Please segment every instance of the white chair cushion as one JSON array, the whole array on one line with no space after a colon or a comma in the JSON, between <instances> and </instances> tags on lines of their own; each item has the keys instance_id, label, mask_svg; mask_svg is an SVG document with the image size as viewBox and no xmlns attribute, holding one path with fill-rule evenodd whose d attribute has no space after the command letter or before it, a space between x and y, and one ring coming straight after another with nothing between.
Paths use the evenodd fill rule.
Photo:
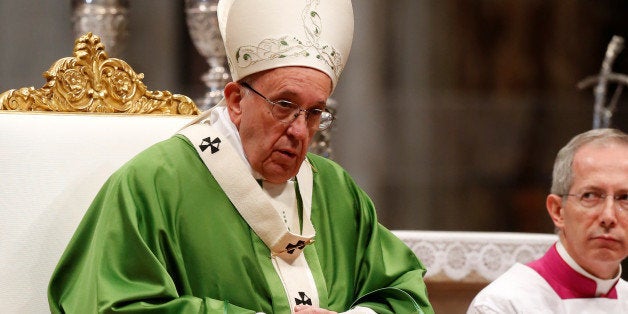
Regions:
<instances>
[{"instance_id":1,"label":"white chair cushion","mask_svg":"<svg viewBox=\"0 0 628 314\"><path fill-rule=\"evenodd\" d=\"M47 302L47 285L54 268L84 213L106 179L124 163L138 153L156 142L169 138L194 117L193 116L73 114L0 112L0 307L3 313L49 313Z\"/></svg>"}]
</instances>

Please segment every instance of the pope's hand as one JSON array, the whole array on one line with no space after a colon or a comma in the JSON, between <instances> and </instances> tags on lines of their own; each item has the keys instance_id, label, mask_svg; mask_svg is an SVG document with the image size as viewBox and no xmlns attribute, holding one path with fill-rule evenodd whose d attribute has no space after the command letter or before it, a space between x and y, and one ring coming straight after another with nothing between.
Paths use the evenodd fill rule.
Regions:
<instances>
[{"instance_id":1,"label":"pope's hand","mask_svg":"<svg viewBox=\"0 0 628 314\"><path fill-rule=\"evenodd\" d=\"M337 314L337 312L327 310L311 306L301 305L299 305L294 308L295 313L299 313L306 314L310 313L317 314Z\"/></svg>"}]
</instances>

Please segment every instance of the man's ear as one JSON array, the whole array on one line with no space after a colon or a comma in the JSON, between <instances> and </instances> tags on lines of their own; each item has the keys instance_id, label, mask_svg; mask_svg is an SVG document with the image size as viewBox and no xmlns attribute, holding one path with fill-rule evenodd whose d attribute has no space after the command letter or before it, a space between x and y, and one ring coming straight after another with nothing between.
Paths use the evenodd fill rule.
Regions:
<instances>
[{"instance_id":1,"label":"man's ear","mask_svg":"<svg viewBox=\"0 0 628 314\"><path fill-rule=\"evenodd\" d=\"M556 227L556 228L561 229L564 227L564 215L563 198L560 196L555 194L551 194L547 196L546 203L546 207L548 212Z\"/></svg>"},{"instance_id":2,"label":"man's ear","mask_svg":"<svg viewBox=\"0 0 628 314\"><path fill-rule=\"evenodd\" d=\"M243 98L241 86L235 82L230 82L225 85L224 91L224 95L229 114L232 121L236 126L239 126L240 118L242 113L241 102L242 98Z\"/></svg>"}]
</instances>

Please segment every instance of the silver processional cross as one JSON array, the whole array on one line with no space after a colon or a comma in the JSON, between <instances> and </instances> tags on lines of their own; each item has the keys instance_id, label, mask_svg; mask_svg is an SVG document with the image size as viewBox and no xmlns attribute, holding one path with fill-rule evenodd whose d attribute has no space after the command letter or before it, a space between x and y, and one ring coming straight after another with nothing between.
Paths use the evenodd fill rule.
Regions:
<instances>
[{"instance_id":1,"label":"silver processional cross","mask_svg":"<svg viewBox=\"0 0 628 314\"><path fill-rule=\"evenodd\" d=\"M593 129L604 128L610 127L613 114L617 107L617 103L622 92L624 85L628 86L628 76L623 74L612 72L612 65L618 55L624 47L624 39L619 36L613 36L607 48L606 52L599 75L588 77L578 83L576 87L583 89L595 85L593 92L594 96ZM608 82L617 84L611 99L607 102Z\"/></svg>"}]
</instances>

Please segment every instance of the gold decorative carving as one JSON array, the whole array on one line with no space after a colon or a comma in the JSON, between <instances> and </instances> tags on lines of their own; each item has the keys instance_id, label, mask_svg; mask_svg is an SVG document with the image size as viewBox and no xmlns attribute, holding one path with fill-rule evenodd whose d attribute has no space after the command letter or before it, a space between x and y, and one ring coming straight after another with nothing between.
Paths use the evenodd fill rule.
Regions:
<instances>
[{"instance_id":1,"label":"gold decorative carving","mask_svg":"<svg viewBox=\"0 0 628 314\"><path fill-rule=\"evenodd\" d=\"M172 93L168 91L149 91L142 80L145 75L136 73L125 61L107 56L104 45L99 37L91 33L87 33L76 40L74 48L74 57L68 57L58 60L43 75L47 82L44 86L37 90L32 87L8 90L0 95L0 109L5 110L28 111L85 112L142 114L172 114L195 115L200 112L194 103L189 97Z\"/></svg>"}]
</instances>

